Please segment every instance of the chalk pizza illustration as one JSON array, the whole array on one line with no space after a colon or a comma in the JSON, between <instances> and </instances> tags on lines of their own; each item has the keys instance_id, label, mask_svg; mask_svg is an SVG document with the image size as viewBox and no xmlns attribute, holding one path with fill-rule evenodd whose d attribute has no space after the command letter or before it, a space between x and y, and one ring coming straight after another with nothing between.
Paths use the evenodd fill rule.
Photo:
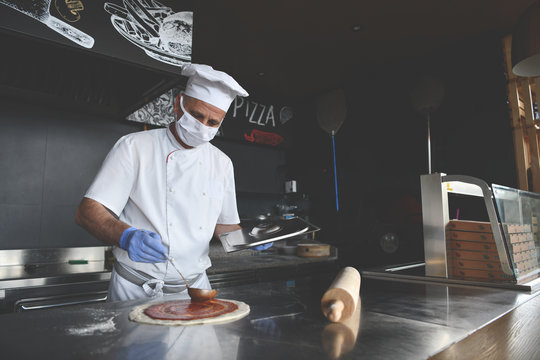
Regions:
<instances>
[{"instance_id":1,"label":"chalk pizza illustration","mask_svg":"<svg viewBox=\"0 0 540 360\"><path fill-rule=\"evenodd\" d=\"M115 30L128 41L142 49L149 57L174 66L180 66L191 61L192 45L193 15L191 11L176 12L155 0L123 0L123 7L113 3L105 3L104 8L111 16L111 22Z\"/></svg>"},{"instance_id":2,"label":"chalk pizza illustration","mask_svg":"<svg viewBox=\"0 0 540 360\"><path fill-rule=\"evenodd\" d=\"M94 44L94 40L93 37L50 14L51 0L0 0L0 4L3 4L42 23L66 38L83 47L88 48L92 48ZM82 9L77 7L77 13Z\"/></svg>"}]
</instances>

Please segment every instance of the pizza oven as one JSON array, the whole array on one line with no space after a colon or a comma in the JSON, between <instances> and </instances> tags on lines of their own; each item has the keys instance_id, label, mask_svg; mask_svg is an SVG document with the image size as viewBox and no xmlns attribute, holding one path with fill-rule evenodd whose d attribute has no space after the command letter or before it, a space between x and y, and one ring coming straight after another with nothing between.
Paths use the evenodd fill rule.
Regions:
<instances>
[{"instance_id":1,"label":"pizza oven","mask_svg":"<svg viewBox=\"0 0 540 360\"><path fill-rule=\"evenodd\" d=\"M0 306L0 313L17 312L57 307L77 304L103 302L106 300L107 291L110 275L109 247L87 247L83 248L28 249L18 250L0 250Z\"/></svg>"}]
</instances>

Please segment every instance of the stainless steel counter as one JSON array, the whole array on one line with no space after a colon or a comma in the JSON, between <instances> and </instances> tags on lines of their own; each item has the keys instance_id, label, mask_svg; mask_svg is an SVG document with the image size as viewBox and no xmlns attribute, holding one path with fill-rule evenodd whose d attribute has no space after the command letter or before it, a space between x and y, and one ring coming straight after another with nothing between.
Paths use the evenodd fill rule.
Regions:
<instances>
[{"instance_id":1,"label":"stainless steel counter","mask_svg":"<svg viewBox=\"0 0 540 360\"><path fill-rule=\"evenodd\" d=\"M129 310L145 301L137 301L76 306L38 311L0 315L0 342L3 358L56 358L83 359L88 358L113 359L328 359L340 338L320 312L320 298L334 277L330 274L227 287L220 290L219 298L242 300L251 306L251 312L247 317L233 323L210 326L170 327L136 324L128 320ZM361 287L361 306L358 327L343 335L345 340L357 337L350 349L344 348L343 359L424 359L434 354L530 299L533 294L513 290L407 283L364 278Z\"/></svg>"},{"instance_id":2,"label":"stainless steel counter","mask_svg":"<svg viewBox=\"0 0 540 360\"><path fill-rule=\"evenodd\" d=\"M111 273L112 263L105 260L105 247L77 248L34 250L14 250L0 251L0 258L3 262L0 266L0 313L47 307L71 305L76 303L101 302L105 300ZM220 287L271 280L284 277L317 273L336 269L337 250L333 248L331 256L323 258L304 258L291 255L280 255L275 247L263 252L248 250L231 254L226 254L219 243L211 247L212 267L207 270L212 287Z\"/></svg>"}]
</instances>

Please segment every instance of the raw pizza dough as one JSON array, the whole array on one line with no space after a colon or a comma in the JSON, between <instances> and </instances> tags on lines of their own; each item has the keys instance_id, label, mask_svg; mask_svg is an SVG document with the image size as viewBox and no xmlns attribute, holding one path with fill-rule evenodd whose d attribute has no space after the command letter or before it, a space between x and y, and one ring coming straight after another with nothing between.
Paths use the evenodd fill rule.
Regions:
<instances>
[{"instance_id":1,"label":"raw pizza dough","mask_svg":"<svg viewBox=\"0 0 540 360\"><path fill-rule=\"evenodd\" d=\"M146 324L170 326L185 326L192 325L215 324L220 324L238 320L248 315L250 311L250 307L246 303L239 301L224 299L217 299L223 301L227 301L235 304L239 307L232 312L223 314L216 317L188 320L169 320L155 319L148 316L144 313L144 310L158 303L150 303L141 305L134 308L129 315L129 319L136 322Z\"/></svg>"}]
</instances>

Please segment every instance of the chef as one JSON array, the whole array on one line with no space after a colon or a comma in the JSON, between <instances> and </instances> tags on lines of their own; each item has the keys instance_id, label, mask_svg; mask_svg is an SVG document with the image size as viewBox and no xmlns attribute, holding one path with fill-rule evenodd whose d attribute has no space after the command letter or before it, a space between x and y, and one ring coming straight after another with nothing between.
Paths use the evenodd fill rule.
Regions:
<instances>
[{"instance_id":1,"label":"chef","mask_svg":"<svg viewBox=\"0 0 540 360\"><path fill-rule=\"evenodd\" d=\"M167 128L157 129L129 134L119 139L105 159L100 170L77 209L76 222L100 240L116 245L113 252L116 259L109 286L108 301L119 301L186 292L185 284L166 257L172 257L192 288L210 289L210 284L205 271L211 264L208 254L210 241L213 235L240 229L236 201L233 165L227 156L209 142L216 134L230 105L236 96L248 96L247 92L230 76L207 65L189 64L184 66L181 73L188 78L186 88L180 98L180 117ZM268 245L254 249L264 250Z\"/></svg>"}]
</instances>

